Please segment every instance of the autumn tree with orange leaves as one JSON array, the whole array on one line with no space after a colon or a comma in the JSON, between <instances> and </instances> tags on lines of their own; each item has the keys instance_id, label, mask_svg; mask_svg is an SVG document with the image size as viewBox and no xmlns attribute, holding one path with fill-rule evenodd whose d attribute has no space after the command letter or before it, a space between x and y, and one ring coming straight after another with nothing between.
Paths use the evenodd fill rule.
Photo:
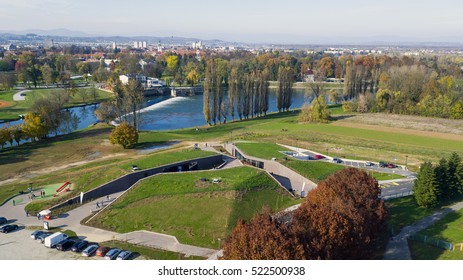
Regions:
<instances>
[{"instance_id":1,"label":"autumn tree with orange leaves","mask_svg":"<svg viewBox=\"0 0 463 280\"><path fill-rule=\"evenodd\" d=\"M379 196L380 192L377 181L365 172L355 168L348 168L337 172L319 183L318 187L309 193L305 202L294 212L293 231L304 248L306 259L370 259L373 253L374 242L383 228L387 213L384 202Z\"/></svg>"},{"instance_id":2,"label":"autumn tree with orange leaves","mask_svg":"<svg viewBox=\"0 0 463 280\"><path fill-rule=\"evenodd\" d=\"M259 215L247 223L241 221L235 228L231 236L224 244L224 259L244 259L248 260L271 259L370 259L374 252L375 242L384 226L387 213L384 202L379 197L380 192L377 181L365 172L354 168L348 168L337 172L319 183L318 187L309 193L307 198L297 210L293 212L292 219L285 224L272 217L269 212Z\"/></svg>"},{"instance_id":3,"label":"autumn tree with orange leaves","mask_svg":"<svg viewBox=\"0 0 463 280\"><path fill-rule=\"evenodd\" d=\"M294 237L288 236L288 231L285 225L273 218L270 214L269 210L265 210L264 213L258 215L248 222L240 221L234 229L231 236L226 241L223 247L224 253L222 258L232 260L280 260L303 259L304 255L302 248Z\"/></svg>"}]
</instances>

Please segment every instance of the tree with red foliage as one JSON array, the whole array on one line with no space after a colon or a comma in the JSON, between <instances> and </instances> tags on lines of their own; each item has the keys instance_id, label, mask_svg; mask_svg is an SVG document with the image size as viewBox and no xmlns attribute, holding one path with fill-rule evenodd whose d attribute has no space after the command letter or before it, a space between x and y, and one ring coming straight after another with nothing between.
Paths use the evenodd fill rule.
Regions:
<instances>
[{"instance_id":1,"label":"tree with red foliage","mask_svg":"<svg viewBox=\"0 0 463 280\"><path fill-rule=\"evenodd\" d=\"M348 168L337 172L319 183L318 187L309 193L307 199L295 212L292 227L293 232L303 246L305 253L305 258L310 259L367 259L371 258L375 241L384 225L387 212L383 201L379 197L380 192L377 181L365 172L354 168Z\"/></svg>"},{"instance_id":2,"label":"tree with red foliage","mask_svg":"<svg viewBox=\"0 0 463 280\"><path fill-rule=\"evenodd\" d=\"M302 259L304 258L303 250L295 238L288 235L288 231L285 225L279 222L271 216L269 210L265 210L264 213L258 215L248 222L240 221L234 229L231 236L225 242L223 248L224 251L222 259L235 260L279 260Z\"/></svg>"}]
</instances>

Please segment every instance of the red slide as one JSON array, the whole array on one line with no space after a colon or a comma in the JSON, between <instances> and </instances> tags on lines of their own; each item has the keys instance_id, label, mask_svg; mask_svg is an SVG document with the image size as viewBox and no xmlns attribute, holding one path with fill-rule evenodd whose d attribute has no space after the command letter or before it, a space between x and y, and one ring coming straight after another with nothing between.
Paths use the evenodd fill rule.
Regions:
<instances>
[{"instance_id":1,"label":"red slide","mask_svg":"<svg viewBox=\"0 0 463 280\"><path fill-rule=\"evenodd\" d=\"M60 187L55 191L58 193L62 191L62 190L70 184L70 182L66 181L68 182L66 182Z\"/></svg>"}]
</instances>

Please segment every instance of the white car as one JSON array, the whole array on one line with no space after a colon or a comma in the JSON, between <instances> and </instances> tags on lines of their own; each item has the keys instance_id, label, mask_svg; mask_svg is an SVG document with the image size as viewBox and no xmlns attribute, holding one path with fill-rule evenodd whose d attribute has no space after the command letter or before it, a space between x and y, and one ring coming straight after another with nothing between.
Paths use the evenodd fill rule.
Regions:
<instances>
[{"instance_id":1,"label":"white car","mask_svg":"<svg viewBox=\"0 0 463 280\"><path fill-rule=\"evenodd\" d=\"M369 161L366 161L365 164L365 166L372 166L375 164Z\"/></svg>"}]
</instances>

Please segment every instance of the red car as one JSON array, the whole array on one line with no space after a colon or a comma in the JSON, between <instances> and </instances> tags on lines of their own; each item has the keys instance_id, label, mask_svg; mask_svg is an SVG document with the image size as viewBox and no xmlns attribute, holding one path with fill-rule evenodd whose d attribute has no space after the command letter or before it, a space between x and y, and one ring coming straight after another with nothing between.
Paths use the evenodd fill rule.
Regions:
<instances>
[{"instance_id":1,"label":"red car","mask_svg":"<svg viewBox=\"0 0 463 280\"><path fill-rule=\"evenodd\" d=\"M318 155L318 154L314 156L316 160L317 158L317 160L320 159L324 159L325 157L326 156Z\"/></svg>"},{"instance_id":2,"label":"red car","mask_svg":"<svg viewBox=\"0 0 463 280\"><path fill-rule=\"evenodd\" d=\"M101 246L96 250L96 256L104 257L106 254L110 249L109 247Z\"/></svg>"},{"instance_id":3,"label":"red car","mask_svg":"<svg viewBox=\"0 0 463 280\"><path fill-rule=\"evenodd\" d=\"M397 165L390 163L386 165L388 166L386 167L391 168L396 168L397 166Z\"/></svg>"}]
</instances>

